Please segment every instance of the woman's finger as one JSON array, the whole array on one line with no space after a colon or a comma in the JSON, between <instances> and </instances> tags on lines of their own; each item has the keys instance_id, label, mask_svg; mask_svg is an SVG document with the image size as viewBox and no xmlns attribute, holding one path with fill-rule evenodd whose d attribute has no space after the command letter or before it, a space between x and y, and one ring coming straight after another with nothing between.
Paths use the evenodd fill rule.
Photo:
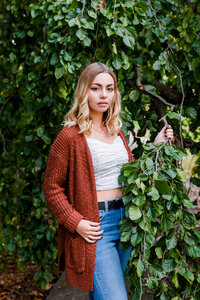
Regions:
<instances>
[{"instance_id":1,"label":"woman's finger","mask_svg":"<svg viewBox=\"0 0 200 300\"><path fill-rule=\"evenodd\" d=\"M95 243L96 241L97 240L92 240L86 237L84 239L89 243Z\"/></svg>"},{"instance_id":2,"label":"woman's finger","mask_svg":"<svg viewBox=\"0 0 200 300\"><path fill-rule=\"evenodd\" d=\"M102 236L96 236L90 235L92 236L87 236L87 238L89 238L91 240L98 240L102 238Z\"/></svg>"},{"instance_id":3,"label":"woman's finger","mask_svg":"<svg viewBox=\"0 0 200 300\"><path fill-rule=\"evenodd\" d=\"M92 226L99 226L100 225L100 221L99 223L97 222L88 221L88 224Z\"/></svg>"},{"instance_id":4,"label":"woman's finger","mask_svg":"<svg viewBox=\"0 0 200 300\"><path fill-rule=\"evenodd\" d=\"M90 235L95 236L101 235L104 231L104 230L96 232L91 232Z\"/></svg>"},{"instance_id":5,"label":"woman's finger","mask_svg":"<svg viewBox=\"0 0 200 300\"><path fill-rule=\"evenodd\" d=\"M94 227L90 226L89 230L92 231L96 232L100 230L100 226L96 227Z\"/></svg>"}]
</instances>

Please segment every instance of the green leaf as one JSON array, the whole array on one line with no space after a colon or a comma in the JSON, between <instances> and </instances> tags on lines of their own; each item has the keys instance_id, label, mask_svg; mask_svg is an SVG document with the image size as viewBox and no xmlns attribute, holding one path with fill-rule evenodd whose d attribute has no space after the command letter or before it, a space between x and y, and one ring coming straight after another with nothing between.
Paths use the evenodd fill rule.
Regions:
<instances>
[{"instance_id":1,"label":"green leaf","mask_svg":"<svg viewBox=\"0 0 200 300\"><path fill-rule=\"evenodd\" d=\"M166 259L162 262L162 266L165 272L169 273L174 270L175 266L175 263L173 259Z\"/></svg>"},{"instance_id":2,"label":"green leaf","mask_svg":"<svg viewBox=\"0 0 200 300\"><path fill-rule=\"evenodd\" d=\"M56 78L57 79L61 78L61 76L62 78L65 73L65 71L64 67L58 67L60 68L56 68L54 73Z\"/></svg>"},{"instance_id":3,"label":"green leaf","mask_svg":"<svg viewBox=\"0 0 200 300\"><path fill-rule=\"evenodd\" d=\"M151 221L149 217L145 215L142 220L139 224L140 228L141 228L145 231L150 231L152 229L151 226Z\"/></svg>"},{"instance_id":4,"label":"green leaf","mask_svg":"<svg viewBox=\"0 0 200 300\"><path fill-rule=\"evenodd\" d=\"M179 168L177 168L177 172L181 181L186 182L187 182L186 174L184 170Z\"/></svg>"},{"instance_id":5,"label":"green leaf","mask_svg":"<svg viewBox=\"0 0 200 300\"><path fill-rule=\"evenodd\" d=\"M157 201L158 200L160 196L157 189L153 187L151 188L150 188L149 192L146 194L152 198L152 201Z\"/></svg>"},{"instance_id":6,"label":"green leaf","mask_svg":"<svg viewBox=\"0 0 200 300\"><path fill-rule=\"evenodd\" d=\"M158 258L161 259L163 254L162 248L160 247L156 247L155 250L155 252Z\"/></svg>"},{"instance_id":7,"label":"green leaf","mask_svg":"<svg viewBox=\"0 0 200 300\"><path fill-rule=\"evenodd\" d=\"M115 68L115 69L119 70L122 66L122 64L121 59L117 56L115 56L112 63Z\"/></svg>"},{"instance_id":8,"label":"green leaf","mask_svg":"<svg viewBox=\"0 0 200 300\"><path fill-rule=\"evenodd\" d=\"M138 100L140 96L140 94L139 90L135 89L136 90L132 90L129 94L130 101L131 100L134 102Z\"/></svg>"},{"instance_id":9,"label":"green leaf","mask_svg":"<svg viewBox=\"0 0 200 300\"><path fill-rule=\"evenodd\" d=\"M42 127L38 127L40 128L37 128L37 135L38 137L42 137L44 133L44 129Z\"/></svg>"},{"instance_id":10,"label":"green leaf","mask_svg":"<svg viewBox=\"0 0 200 300\"><path fill-rule=\"evenodd\" d=\"M168 250L175 248L177 244L177 239L175 235L174 234L171 238L167 239L166 240L166 245Z\"/></svg>"},{"instance_id":11,"label":"green leaf","mask_svg":"<svg viewBox=\"0 0 200 300\"><path fill-rule=\"evenodd\" d=\"M120 240L123 242L128 242L130 238L131 234L131 231L124 231L121 233Z\"/></svg>"},{"instance_id":12,"label":"green leaf","mask_svg":"<svg viewBox=\"0 0 200 300\"><path fill-rule=\"evenodd\" d=\"M142 241L142 237L141 233L135 232L137 233L132 234L131 239L131 243L134 248L138 243L140 243Z\"/></svg>"},{"instance_id":13,"label":"green leaf","mask_svg":"<svg viewBox=\"0 0 200 300\"><path fill-rule=\"evenodd\" d=\"M191 246L195 245L196 240L192 237L190 233L188 233L190 232L186 233L184 237L184 241L189 245Z\"/></svg>"},{"instance_id":14,"label":"green leaf","mask_svg":"<svg viewBox=\"0 0 200 300\"><path fill-rule=\"evenodd\" d=\"M139 219L142 215L142 214L139 207L138 207L134 205L132 205L129 209L129 216L131 220L135 220Z\"/></svg>"},{"instance_id":15,"label":"green leaf","mask_svg":"<svg viewBox=\"0 0 200 300\"><path fill-rule=\"evenodd\" d=\"M51 139L45 135L43 135L42 140L46 143L44 144L49 144L47 145L51 144Z\"/></svg>"},{"instance_id":16,"label":"green leaf","mask_svg":"<svg viewBox=\"0 0 200 300\"><path fill-rule=\"evenodd\" d=\"M167 181L163 180L155 180L154 183L155 183L155 187L158 191L160 194L167 195L171 195L172 191L170 186L168 185Z\"/></svg>"},{"instance_id":17,"label":"green leaf","mask_svg":"<svg viewBox=\"0 0 200 300\"><path fill-rule=\"evenodd\" d=\"M76 31L76 35L82 42L86 37L86 32L82 29L81 28Z\"/></svg>"},{"instance_id":18,"label":"green leaf","mask_svg":"<svg viewBox=\"0 0 200 300\"><path fill-rule=\"evenodd\" d=\"M158 60L154 62L153 65L153 69L156 70L160 70L162 66L161 62Z\"/></svg>"},{"instance_id":19,"label":"green leaf","mask_svg":"<svg viewBox=\"0 0 200 300\"><path fill-rule=\"evenodd\" d=\"M89 16L93 18L94 19L98 18L97 17L97 14L93 11L92 10L88 10L87 12Z\"/></svg>"},{"instance_id":20,"label":"green leaf","mask_svg":"<svg viewBox=\"0 0 200 300\"><path fill-rule=\"evenodd\" d=\"M86 36L83 41L83 43L86 47L90 47L91 43L91 39L90 38Z\"/></svg>"},{"instance_id":21,"label":"green leaf","mask_svg":"<svg viewBox=\"0 0 200 300\"><path fill-rule=\"evenodd\" d=\"M125 35L123 39L124 44L129 47L129 48L134 49L135 45L135 40L133 36L131 36Z\"/></svg>"},{"instance_id":22,"label":"green leaf","mask_svg":"<svg viewBox=\"0 0 200 300\"><path fill-rule=\"evenodd\" d=\"M193 202L189 199L183 199L183 204L185 207L194 208L194 206Z\"/></svg>"},{"instance_id":23,"label":"green leaf","mask_svg":"<svg viewBox=\"0 0 200 300\"><path fill-rule=\"evenodd\" d=\"M198 245L194 245L190 246L187 246L186 251L189 256L196 259L200 257L200 246Z\"/></svg>"},{"instance_id":24,"label":"green leaf","mask_svg":"<svg viewBox=\"0 0 200 300\"><path fill-rule=\"evenodd\" d=\"M43 277L47 282L51 282L53 278L52 279L52 275L48 272L44 272Z\"/></svg>"},{"instance_id":25,"label":"green leaf","mask_svg":"<svg viewBox=\"0 0 200 300\"><path fill-rule=\"evenodd\" d=\"M178 289L179 287L178 275L177 272L174 272L174 276L173 274L172 280L176 288Z\"/></svg>"},{"instance_id":26,"label":"green leaf","mask_svg":"<svg viewBox=\"0 0 200 300\"><path fill-rule=\"evenodd\" d=\"M145 268L144 269L144 264L141 259L139 259L137 265L137 273L138 277L141 277Z\"/></svg>"},{"instance_id":27,"label":"green leaf","mask_svg":"<svg viewBox=\"0 0 200 300\"><path fill-rule=\"evenodd\" d=\"M193 119L196 119L197 117L197 110L196 112L195 108L191 107L186 107L188 108L184 109L184 115Z\"/></svg>"},{"instance_id":28,"label":"green leaf","mask_svg":"<svg viewBox=\"0 0 200 300\"><path fill-rule=\"evenodd\" d=\"M143 206L146 201L146 196L142 195L140 195L136 196L136 197L132 202L138 206Z\"/></svg>"},{"instance_id":29,"label":"green leaf","mask_svg":"<svg viewBox=\"0 0 200 300\"><path fill-rule=\"evenodd\" d=\"M168 112L167 115L170 119L175 119L180 120L180 114L179 114L175 112Z\"/></svg>"},{"instance_id":30,"label":"green leaf","mask_svg":"<svg viewBox=\"0 0 200 300\"><path fill-rule=\"evenodd\" d=\"M149 271L151 275L159 279L163 279L161 278L165 277L165 273L162 267L159 263L156 262L154 263L149 267Z\"/></svg>"}]
</instances>

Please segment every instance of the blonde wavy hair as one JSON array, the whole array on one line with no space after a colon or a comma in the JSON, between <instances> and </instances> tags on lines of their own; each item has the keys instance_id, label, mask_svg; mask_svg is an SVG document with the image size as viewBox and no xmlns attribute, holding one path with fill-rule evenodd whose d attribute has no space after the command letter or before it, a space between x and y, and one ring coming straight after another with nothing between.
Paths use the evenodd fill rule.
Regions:
<instances>
[{"instance_id":1,"label":"blonde wavy hair","mask_svg":"<svg viewBox=\"0 0 200 300\"><path fill-rule=\"evenodd\" d=\"M74 104L73 106L66 115L63 124L65 126L70 127L78 125L80 129L79 133L83 133L90 134L92 126L92 120L90 117L90 110L88 102L88 93L92 83L97 75L100 73L107 73L111 75L114 81L114 96L112 102L110 106L106 112L104 112L103 119L103 126L105 126L110 134L117 134L122 126L122 123L119 114L121 109L120 100L120 94L117 87L117 80L116 76L112 70L108 68L105 64L101 63L92 63L85 68L81 74L79 79L77 85L74 95Z\"/></svg>"}]
</instances>

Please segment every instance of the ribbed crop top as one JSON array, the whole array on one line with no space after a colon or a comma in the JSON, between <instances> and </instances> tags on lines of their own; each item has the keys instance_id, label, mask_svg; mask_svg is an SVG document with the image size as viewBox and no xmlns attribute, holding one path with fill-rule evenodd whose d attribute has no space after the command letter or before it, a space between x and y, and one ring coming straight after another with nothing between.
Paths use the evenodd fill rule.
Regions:
<instances>
[{"instance_id":1,"label":"ribbed crop top","mask_svg":"<svg viewBox=\"0 0 200 300\"><path fill-rule=\"evenodd\" d=\"M96 190L108 190L123 187L118 182L118 178L123 164L128 162L128 154L124 144L120 136L117 136L115 140L114 140L112 144L106 143L96 139L92 138L87 138L87 142L89 147L92 158L94 170L95 179L96 183Z\"/></svg>"}]
</instances>

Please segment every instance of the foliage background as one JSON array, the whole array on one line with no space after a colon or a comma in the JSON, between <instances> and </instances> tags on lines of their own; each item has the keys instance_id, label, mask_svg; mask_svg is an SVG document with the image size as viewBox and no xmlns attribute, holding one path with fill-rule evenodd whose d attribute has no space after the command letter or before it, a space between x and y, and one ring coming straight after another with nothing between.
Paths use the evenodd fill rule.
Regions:
<instances>
[{"instance_id":1,"label":"foliage background","mask_svg":"<svg viewBox=\"0 0 200 300\"><path fill-rule=\"evenodd\" d=\"M20 269L29 261L33 261L42 268L35 275L35 279L43 288L52 278L51 273L56 271L55 261L57 256L56 241L56 223L46 205L42 188L44 172L50 146L61 128L61 124L65 113L73 103L73 94L77 79L84 67L93 61L101 61L113 69L117 75L119 87L122 97L124 128L125 132L131 129L138 145L134 150L134 157L139 158L142 152L140 137L153 138L161 125L158 120L163 117L173 126L177 137L177 143L182 144L197 156L196 167L193 171L194 182L199 185L199 153L200 110L199 101L200 65L199 61L200 47L200 16L200 5L196 0L184 1L179 0L147 1L107 1L100 9L98 0L89 1L83 0L37 1L1 0L0 11L0 106L0 127L1 155L0 166L2 175L0 181L0 228L0 252L10 252L17 261Z\"/></svg>"}]
</instances>

